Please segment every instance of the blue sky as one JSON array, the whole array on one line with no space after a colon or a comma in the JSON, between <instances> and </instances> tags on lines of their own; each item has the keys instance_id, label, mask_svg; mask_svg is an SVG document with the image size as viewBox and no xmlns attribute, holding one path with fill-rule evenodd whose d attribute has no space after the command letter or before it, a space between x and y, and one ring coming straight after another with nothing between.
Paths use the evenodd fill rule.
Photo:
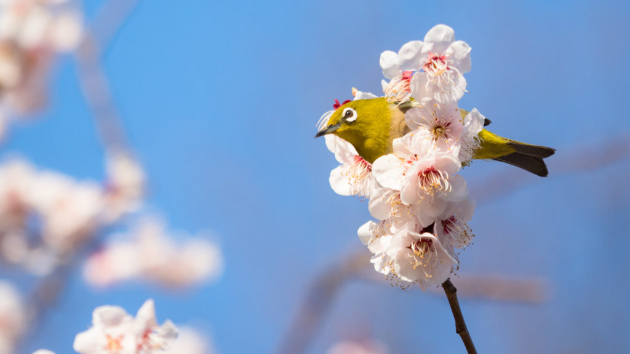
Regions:
<instances>
[{"instance_id":1,"label":"blue sky","mask_svg":"<svg viewBox=\"0 0 630 354\"><path fill-rule=\"evenodd\" d=\"M585 172L554 175L578 147L597 153L597 144L627 135L630 129L626 106L630 59L630 5L622 1L452 1L446 2L382 1L194 1L183 3L142 1L107 50L104 62L129 139L149 173L149 205L166 215L172 228L192 232L205 228L217 233L225 254L226 270L220 282L183 291L168 291L143 284L129 284L100 292L85 287L77 270L58 306L49 315L24 350L48 348L59 353L70 353L74 335L88 326L94 306L116 303L134 312L148 296L155 299L159 318L204 324L220 353L273 353L316 273L348 252L362 249L355 230L370 218L366 203L333 194L327 179L336 162L321 140L313 140L316 121L336 100L351 98L351 87L379 93L381 76L378 60L382 50L397 50L408 40L419 39L436 23L449 24L472 48L472 71L466 75L469 93L459 102L462 109L475 107L492 120L492 131L514 139L559 149L549 161L550 178L537 180L506 196L479 205L471 225L477 235L474 245L461 254L461 273L545 277L552 285L554 296L541 306L464 299L461 305L480 352L544 353L621 352L630 348L630 319L627 247L630 243L626 226L630 197L626 184L630 163L626 160ZM339 339L371 336L384 342L395 353L420 352L462 353L464 348L456 335L445 297L363 282L353 282L342 290L310 352L322 353ZM4 154L18 152L38 164L82 178L103 178L103 154L90 113L81 95L72 58L62 58L52 82L51 106L36 122L14 129L2 148ZM472 193L488 179L513 169L494 162L476 162L464 171ZM101 2L90 2L86 7L90 17Z\"/></svg>"}]
</instances>

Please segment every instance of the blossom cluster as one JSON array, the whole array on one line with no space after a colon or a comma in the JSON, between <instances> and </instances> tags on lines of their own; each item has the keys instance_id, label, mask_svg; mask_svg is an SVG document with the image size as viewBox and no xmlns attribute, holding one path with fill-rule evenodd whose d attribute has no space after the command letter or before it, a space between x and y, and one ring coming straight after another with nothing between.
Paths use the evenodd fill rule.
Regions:
<instances>
[{"instance_id":1,"label":"blossom cluster","mask_svg":"<svg viewBox=\"0 0 630 354\"><path fill-rule=\"evenodd\" d=\"M141 168L135 160L125 153L112 154L108 159L108 181L104 184L93 181L80 181L59 172L38 169L26 160L18 159L9 160L0 166L0 256L8 262L22 266L33 273L41 275L49 273L59 261L74 251L76 247L92 236L98 228L118 220L120 216L136 207L144 182L144 176Z\"/></svg>"},{"instance_id":2,"label":"blossom cluster","mask_svg":"<svg viewBox=\"0 0 630 354\"><path fill-rule=\"evenodd\" d=\"M46 100L45 88L48 74L57 54L71 51L77 47L83 35L83 18L78 4L71 0L1 0L0 5L0 131L4 131L6 124L10 118L32 112L42 107Z\"/></svg>"},{"instance_id":3,"label":"blossom cluster","mask_svg":"<svg viewBox=\"0 0 630 354\"><path fill-rule=\"evenodd\" d=\"M97 307L93 312L92 319L92 326L87 330L76 335L73 346L74 350L81 354L211 354L215 352L208 335L192 327L187 326L177 327L169 320L165 321L162 325L158 325L153 300L149 299L141 306L135 317L129 314L122 307L109 305ZM0 354L11 354L10 350L5 351L3 346L2 337L0 337ZM49 350L39 349L32 354L56 354ZM0 303L0 314L4 314L2 303ZM0 293L4 294L2 286L0 282ZM7 325L15 323L7 321Z\"/></svg>"},{"instance_id":4,"label":"blossom cluster","mask_svg":"<svg viewBox=\"0 0 630 354\"><path fill-rule=\"evenodd\" d=\"M73 346L75 351L82 354L96 354L100 353L123 354L148 354L161 352L170 348L177 337L178 331L175 325L167 320L163 325L159 326L156 319L154 303L152 300L147 300L138 311L135 317L128 314L123 308L115 306L101 306L94 310L91 328L77 335Z\"/></svg>"},{"instance_id":5,"label":"blossom cluster","mask_svg":"<svg viewBox=\"0 0 630 354\"><path fill-rule=\"evenodd\" d=\"M463 75L471 69L470 48L465 42L455 39L453 29L445 25L437 25L428 32L423 41L412 41L405 44L398 52L386 51L381 54L380 63L384 75L389 81L382 81L384 96L391 105L405 104L411 108L405 111L405 120L410 132L393 141L393 152L378 158L371 164L361 157L351 144L332 134L326 135L326 143L341 165L331 172L330 182L334 191L342 195L354 195L369 199L370 214L379 221L370 221L359 228L358 233L361 240L373 254L372 261L376 270L386 275L403 288L417 283L424 289L429 285L438 285L445 281L460 264L456 250L470 245L473 235L467 223L471 218L476 205L468 196L466 181L459 173L462 167L469 164L474 151L479 145L478 134L483 128L485 118L475 109L468 113L459 109L458 102L466 91L466 81ZM377 98L373 94L361 92L353 89L355 100Z\"/></svg>"},{"instance_id":6,"label":"blossom cluster","mask_svg":"<svg viewBox=\"0 0 630 354\"><path fill-rule=\"evenodd\" d=\"M164 224L155 218L148 218L140 221L136 227L129 233L123 233L112 236L112 240L103 248L89 257L84 266L84 278L91 285L102 287L125 281L140 279L146 279L168 287L184 287L216 279L223 273L223 259L219 246L201 237L188 237L183 241L175 244L173 235L168 234Z\"/></svg>"}]
</instances>

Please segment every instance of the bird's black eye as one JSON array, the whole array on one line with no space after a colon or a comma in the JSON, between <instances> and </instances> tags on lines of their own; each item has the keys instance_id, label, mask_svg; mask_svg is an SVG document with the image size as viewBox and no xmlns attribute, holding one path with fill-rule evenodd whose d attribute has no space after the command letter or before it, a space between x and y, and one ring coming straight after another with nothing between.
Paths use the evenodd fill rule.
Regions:
<instances>
[{"instance_id":1,"label":"bird's black eye","mask_svg":"<svg viewBox=\"0 0 630 354\"><path fill-rule=\"evenodd\" d=\"M353 108L349 108L349 107L343 110L342 117L344 121L350 123L356 121L357 117L357 113Z\"/></svg>"}]
</instances>

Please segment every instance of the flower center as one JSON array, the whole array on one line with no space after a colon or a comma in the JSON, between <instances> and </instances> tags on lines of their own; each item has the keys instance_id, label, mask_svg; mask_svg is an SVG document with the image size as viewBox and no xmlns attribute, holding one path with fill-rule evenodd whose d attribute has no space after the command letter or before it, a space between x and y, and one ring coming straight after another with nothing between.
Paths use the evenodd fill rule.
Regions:
<instances>
[{"instance_id":1,"label":"flower center","mask_svg":"<svg viewBox=\"0 0 630 354\"><path fill-rule=\"evenodd\" d=\"M423 240L417 240L413 242L412 243L409 247L417 257L418 255L422 260L431 250L433 245L433 241L429 239L425 239Z\"/></svg>"},{"instance_id":2,"label":"flower center","mask_svg":"<svg viewBox=\"0 0 630 354\"><path fill-rule=\"evenodd\" d=\"M445 122L441 120L436 119L433 127L431 131L432 131L432 137L434 142L436 142L440 139L450 140L450 134L452 130L450 126L451 126L451 122Z\"/></svg>"},{"instance_id":3,"label":"flower center","mask_svg":"<svg viewBox=\"0 0 630 354\"><path fill-rule=\"evenodd\" d=\"M444 234L451 236L454 243L457 248L462 248L469 244L474 236L471 228L464 222L454 215L449 218L445 220L442 220L443 230Z\"/></svg>"},{"instance_id":4,"label":"flower center","mask_svg":"<svg viewBox=\"0 0 630 354\"><path fill-rule=\"evenodd\" d=\"M423 67L424 71L434 76L440 76L447 71L451 69L448 65L445 55L440 56L436 54L429 52L426 64Z\"/></svg>"},{"instance_id":5,"label":"flower center","mask_svg":"<svg viewBox=\"0 0 630 354\"><path fill-rule=\"evenodd\" d=\"M414 262L413 269L421 268L426 277L432 277L432 268L437 261L436 252L435 248L433 244L433 240L429 239L423 239L412 242L408 248L412 251L414 255L412 257Z\"/></svg>"},{"instance_id":6,"label":"flower center","mask_svg":"<svg viewBox=\"0 0 630 354\"><path fill-rule=\"evenodd\" d=\"M121 344L122 338L123 340L123 335L121 335L117 337L113 337L109 335L106 335L107 341L108 341L106 346L104 347L109 353L114 354L118 354L123 348Z\"/></svg>"},{"instance_id":7,"label":"flower center","mask_svg":"<svg viewBox=\"0 0 630 354\"><path fill-rule=\"evenodd\" d=\"M354 161L350 166L346 173L350 185L354 186L355 190L354 192L357 193L363 190L366 186L369 180L367 178L370 174L372 170L372 165L364 159L358 155L355 155Z\"/></svg>"},{"instance_id":8,"label":"flower center","mask_svg":"<svg viewBox=\"0 0 630 354\"><path fill-rule=\"evenodd\" d=\"M430 195L434 195L436 191L437 192L450 192L452 188L448 180L448 173L437 170L433 167L430 167L422 171L418 172L418 184L420 188Z\"/></svg>"},{"instance_id":9,"label":"flower center","mask_svg":"<svg viewBox=\"0 0 630 354\"><path fill-rule=\"evenodd\" d=\"M401 75L394 78L390 81L388 85L384 89L384 93L387 98L389 102L402 103L410 99L411 93L410 86L410 82L413 76L413 71L404 71Z\"/></svg>"}]
</instances>

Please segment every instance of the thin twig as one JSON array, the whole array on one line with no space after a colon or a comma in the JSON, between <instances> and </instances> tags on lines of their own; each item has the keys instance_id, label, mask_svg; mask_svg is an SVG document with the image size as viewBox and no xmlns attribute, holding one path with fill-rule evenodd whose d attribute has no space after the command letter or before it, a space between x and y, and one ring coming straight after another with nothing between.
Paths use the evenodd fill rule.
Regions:
<instances>
[{"instance_id":1,"label":"thin twig","mask_svg":"<svg viewBox=\"0 0 630 354\"><path fill-rule=\"evenodd\" d=\"M456 329L457 334L459 334L466 348L468 354L475 354L478 352L476 350L469 332L468 331L463 315L460 308L457 296L457 290L450 280L451 279L447 279L442 285L449 302L455 321Z\"/></svg>"}]
</instances>

